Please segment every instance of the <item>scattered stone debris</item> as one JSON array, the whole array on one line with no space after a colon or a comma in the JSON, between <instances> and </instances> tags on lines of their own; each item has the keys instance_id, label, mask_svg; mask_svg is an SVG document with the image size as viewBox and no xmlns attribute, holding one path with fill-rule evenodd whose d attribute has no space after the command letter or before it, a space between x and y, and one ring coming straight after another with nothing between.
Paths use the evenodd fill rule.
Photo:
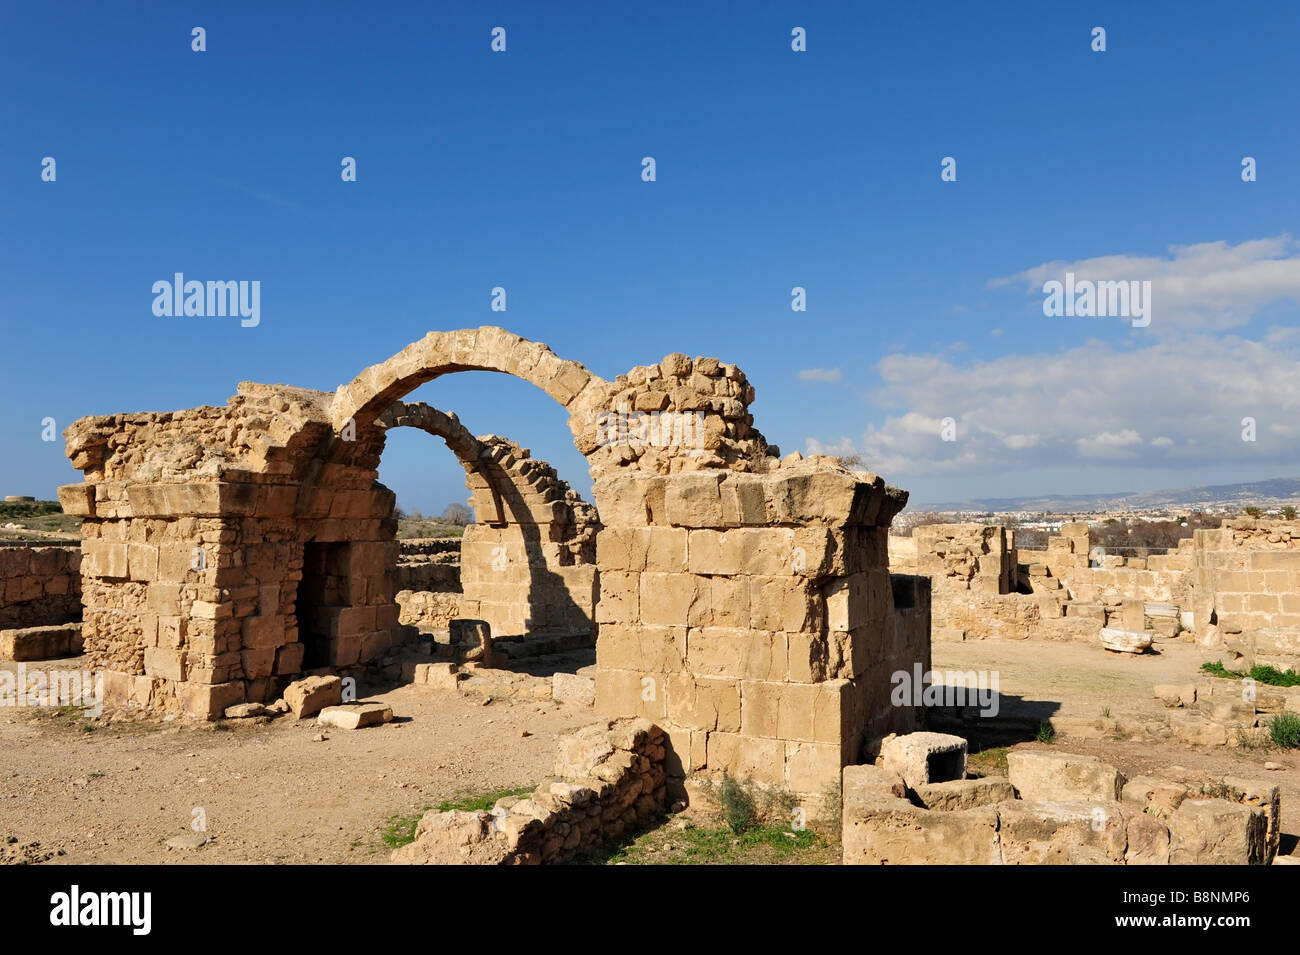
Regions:
<instances>
[{"instance_id":1,"label":"scattered stone debris","mask_svg":"<svg viewBox=\"0 0 1300 955\"><path fill-rule=\"evenodd\" d=\"M63 850L44 849L39 841L20 842L18 837L12 835L0 836L0 865L15 865L38 864L48 861L58 855L64 855Z\"/></svg>"}]
</instances>

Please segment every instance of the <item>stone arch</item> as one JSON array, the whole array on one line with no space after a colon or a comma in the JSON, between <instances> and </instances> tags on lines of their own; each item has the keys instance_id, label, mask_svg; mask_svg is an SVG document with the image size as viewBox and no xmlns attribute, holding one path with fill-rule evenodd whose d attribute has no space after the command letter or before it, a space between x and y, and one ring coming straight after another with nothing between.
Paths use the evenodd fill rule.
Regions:
<instances>
[{"instance_id":1,"label":"stone arch","mask_svg":"<svg viewBox=\"0 0 1300 955\"><path fill-rule=\"evenodd\" d=\"M454 413L445 413L426 404L396 402L374 422L378 428L413 427L442 439L464 467L476 521L466 529L462 545L461 579L464 597L460 615L487 620L496 635L559 632L591 635L598 581L595 564L595 538L599 523L596 513L550 466L509 440L495 435L475 438Z\"/></svg>"},{"instance_id":2,"label":"stone arch","mask_svg":"<svg viewBox=\"0 0 1300 955\"><path fill-rule=\"evenodd\" d=\"M504 373L532 383L569 410L575 437L590 424L577 413L599 404L610 391L610 383L592 373L578 362L559 359L547 345L522 338L499 327L485 326L480 328L441 332L433 331L383 362L365 368L350 384L339 386L329 409L335 432L340 432L350 423L359 428L367 427L403 396L424 383L450 373L475 370ZM591 449L579 440L579 450L585 454Z\"/></svg>"}]
</instances>

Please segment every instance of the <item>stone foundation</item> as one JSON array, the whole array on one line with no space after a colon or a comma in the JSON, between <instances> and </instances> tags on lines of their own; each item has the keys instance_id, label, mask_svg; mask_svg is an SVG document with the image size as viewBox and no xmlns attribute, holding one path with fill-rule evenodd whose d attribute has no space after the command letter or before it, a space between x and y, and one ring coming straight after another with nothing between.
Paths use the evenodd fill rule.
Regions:
<instances>
[{"instance_id":1,"label":"stone foundation","mask_svg":"<svg viewBox=\"0 0 1300 955\"><path fill-rule=\"evenodd\" d=\"M541 782L529 797L500 799L491 811L427 813L418 824L415 841L392 852L392 861L406 864L551 864L567 862L583 852L597 849L637 826L647 824L665 811L664 732L644 719L623 719L587 727L559 739L555 773Z\"/></svg>"}]
</instances>

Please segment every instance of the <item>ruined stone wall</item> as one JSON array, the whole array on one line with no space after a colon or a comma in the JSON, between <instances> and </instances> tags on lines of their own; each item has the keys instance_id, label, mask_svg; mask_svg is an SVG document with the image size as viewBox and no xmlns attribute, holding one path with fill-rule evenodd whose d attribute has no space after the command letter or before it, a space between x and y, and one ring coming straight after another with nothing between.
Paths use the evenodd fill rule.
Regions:
<instances>
[{"instance_id":1,"label":"ruined stone wall","mask_svg":"<svg viewBox=\"0 0 1300 955\"><path fill-rule=\"evenodd\" d=\"M462 596L460 557L461 539L457 538L400 539L399 563L393 570L396 601L400 608L399 623L431 629L446 629L450 620L461 616L460 603Z\"/></svg>"},{"instance_id":2,"label":"ruined stone wall","mask_svg":"<svg viewBox=\"0 0 1300 955\"><path fill-rule=\"evenodd\" d=\"M1224 521L1222 528L1196 530L1194 537L1194 607L1197 633L1210 645L1226 640L1245 650L1249 663L1268 664L1285 669L1300 666L1300 522L1244 518Z\"/></svg>"},{"instance_id":3,"label":"ruined stone wall","mask_svg":"<svg viewBox=\"0 0 1300 955\"><path fill-rule=\"evenodd\" d=\"M1176 550L1144 557L1126 557L1121 555L1100 553L1094 563L1087 524L1079 523L1062 525L1062 534L1049 537L1047 551L1020 550L1021 588L1037 593L1064 589L1064 599L1118 606L1124 599L1173 604L1180 607L1190 607L1191 571L1194 563L1192 538L1181 541Z\"/></svg>"},{"instance_id":4,"label":"ruined stone wall","mask_svg":"<svg viewBox=\"0 0 1300 955\"><path fill-rule=\"evenodd\" d=\"M918 526L913 532L916 552L916 572L930 576L936 591L952 589L974 591L987 594L1005 594L1014 590L1016 581L1016 565L1014 544L1003 526L968 523Z\"/></svg>"},{"instance_id":5,"label":"ruined stone wall","mask_svg":"<svg viewBox=\"0 0 1300 955\"><path fill-rule=\"evenodd\" d=\"M635 713L662 725L669 737L669 773L678 776L703 770L721 771L801 792L818 792L856 758L865 739L915 724L916 710L889 704L890 673L919 659L929 662L928 645L905 644L928 636L920 626L897 625L885 546L888 524L906 497L877 478L803 461L759 475L730 472L690 473L668 479L628 477L597 481L595 494L605 527L597 541L601 574L596 707L605 714Z\"/></svg>"},{"instance_id":6,"label":"ruined stone wall","mask_svg":"<svg viewBox=\"0 0 1300 955\"><path fill-rule=\"evenodd\" d=\"M596 595L595 536L600 527L596 512L551 467L514 442L495 435L474 437L456 416L420 403L396 402L375 423L382 428L413 427L442 438L464 466L475 523L466 528L462 544L461 598L454 602L456 614L485 620L496 635L521 635L525 633L591 633ZM452 600L410 596L398 597L413 621L435 618L451 608Z\"/></svg>"},{"instance_id":7,"label":"ruined stone wall","mask_svg":"<svg viewBox=\"0 0 1300 955\"><path fill-rule=\"evenodd\" d=\"M34 627L78 621L82 617L80 568L81 548L77 543L69 546L53 545L20 545L0 547L0 629Z\"/></svg>"},{"instance_id":8,"label":"ruined stone wall","mask_svg":"<svg viewBox=\"0 0 1300 955\"><path fill-rule=\"evenodd\" d=\"M548 463L532 458L527 450L505 439L490 435L484 440L483 467L466 477L477 521L466 529L462 547L463 615L488 620L495 635L516 635L528 633L592 633L597 594L596 537L600 527L595 508L583 501Z\"/></svg>"},{"instance_id":9,"label":"ruined stone wall","mask_svg":"<svg viewBox=\"0 0 1300 955\"><path fill-rule=\"evenodd\" d=\"M347 444L347 453L361 462L321 460L317 452L330 438L327 395L293 388L244 384L226 408L82 418L67 430L69 456L86 474L86 483L59 488L64 511L83 517L82 572L85 647L95 666L104 669L108 699L216 719L228 705L275 700L283 683L307 666L348 667L386 652L399 615L387 569L397 561L391 493L373 480L383 434L371 428ZM298 620L296 609L305 572L323 601L306 620Z\"/></svg>"},{"instance_id":10,"label":"ruined stone wall","mask_svg":"<svg viewBox=\"0 0 1300 955\"><path fill-rule=\"evenodd\" d=\"M225 408L80 418L66 432L68 454L86 481L59 490L65 511L83 517L85 647L105 675L107 697L213 720L234 703L274 700L286 681L305 669L343 672L381 658L402 635L391 570L398 558L392 493L377 482L386 410L420 384L449 373L478 369L510 374L535 384L567 410L574 441L591 466L602 528L566 494L546 500L517 525L538 535L517 554L487 530L463 543L464 562L493 569L491 548L504 547L507 573L543 570L556 578L546 600L588 607L598 585L597 706L613 717L646 716L666 729L671 774L718 769L803 792L820 792L871 738L914 727L917 710L890 704L891 672L929 660L928 629L922 622L923 584L899 583L913 605L896 607L885 538L907 496L874 475L848 471L829 458L778 460L747 411L755 391L734 365L675 354L609 382L501 328L432 332L332 393L244 382ZM516 481L480 488L470 476L475 502L507 518L529 500ZM480 596L476 610L498 603L527 627L565 624ZM523 480L549 476L501 444Z\"/></svg>"},{"instance_id":11,"label":"ruined stone wall","mask_svg":"<svg viewBox=\"0 0 1300 955\"><path fill-rule=\"evenodd\" d=\"M418 822L415 841L392 852L392 861L403 864L557 864L570 861L581 852L597 849L638 825L646 824L664 811L666 801L664 732L644 719L624 719L582 728L559 739L554 774L541 782L530 796L499 799L491 811L429 812Z\"/></svg>"}]
</instances>

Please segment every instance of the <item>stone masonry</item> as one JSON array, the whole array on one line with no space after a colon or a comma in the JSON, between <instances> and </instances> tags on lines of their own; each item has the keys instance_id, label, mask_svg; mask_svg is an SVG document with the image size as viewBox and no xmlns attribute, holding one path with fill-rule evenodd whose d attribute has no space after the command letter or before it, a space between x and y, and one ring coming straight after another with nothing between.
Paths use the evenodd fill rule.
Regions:
<instances>
[{"instance_id":1,"label":"stone masonry","mask_svg":"<svg viewBox=\"0 0 1300 955\"><path fill-rule=\"evenodd\" d=\"M243 382L226 406L79 418L65 433L68 455L85 482L59 489L65 512L83 516L82 567L86 650L105 676L108 699L213 720L235 703L274 701L286 683L305 671L343 672L383 657L402 634L391 571L398 559L393 493L376 481L390 409L415 387L440 376L466 370L496 371L528 380L566 408L575 444L588 460L600 519L591 584L597 581L597 709L612 717L647 716L665 729L669 774L716 768L810 792L834 781L868 739L916 727L916 709L889 705L890 672L929 662L929 589L920 578L895 585L888 572L886 534L907 496L874 475L846 470L829 458L781 458L753 426L754 389L734 364L675 354L610 381L498 327L430 333L333 393ZM577 503L564 496L531 516L543 553L504 553L509 573L582 566L569 538L553 539L567 508L580 537ZM476 505L491 506L492 491L470 477Z\"/></svg>"}]
</instances>

